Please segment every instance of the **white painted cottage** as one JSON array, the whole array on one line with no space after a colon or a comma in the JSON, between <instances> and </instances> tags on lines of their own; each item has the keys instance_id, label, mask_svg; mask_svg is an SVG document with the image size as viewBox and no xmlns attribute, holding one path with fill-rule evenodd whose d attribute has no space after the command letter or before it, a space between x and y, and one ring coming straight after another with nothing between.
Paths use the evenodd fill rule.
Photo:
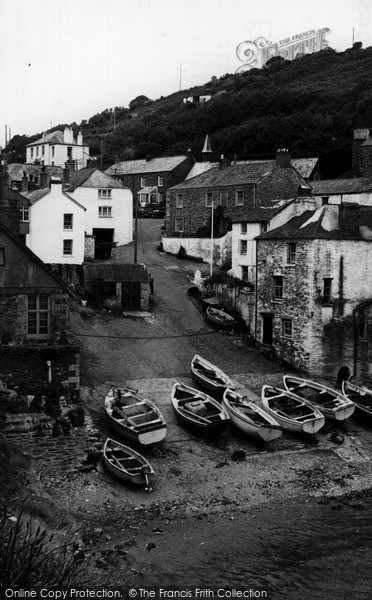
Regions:
<instances>
[{"instance_id":1,"label":"white painted cottage","mask_svg":"<svg viewBox=\"0 0 372 600\"><path fill-rule=\"evenodd\" d=\"M83 145L83 138L80 131L75 137L71 127L65 127L63 131L58 130L50 133L46 133L39 139L31 143L26 146L26 164L38 164L44 166L53 166L64 167L66 162L74 163L76 170L81 169L87 166L89 158L89 147Z\"/></svg>"},{"instance_id":2,"label":"white painted cottage","mask_svg":"<svg viewBox=\"0 0 372 600\"><path fill-rule=\"evenodd\" d=\"M60 264L81 265L84 260L85 232L84 220L85 216L85 208L62 189L62 180L52 178L49 187L22 194L28 199L30 205L27 216L29 220L29 231L26 235L26 245L31 250L44 262L48 264Z\"/></svg>"},{"instance_id":3,"label":"white painted cottage","mask_svg":"<svg viewBox=\"0 0 372 600\"><path fill-rule=\"evenodd\" d=\"M104 173L96 168L86 168L69 174L69 182L64 185L67 193L86 209L85 216L85 231L88 236L94 236L95 242L95 258L104 257L105 252L100 252L100 248L125 245L133 241L133 196L131 190L125 186L118 180Z\"/></svg>"}]
</instances>

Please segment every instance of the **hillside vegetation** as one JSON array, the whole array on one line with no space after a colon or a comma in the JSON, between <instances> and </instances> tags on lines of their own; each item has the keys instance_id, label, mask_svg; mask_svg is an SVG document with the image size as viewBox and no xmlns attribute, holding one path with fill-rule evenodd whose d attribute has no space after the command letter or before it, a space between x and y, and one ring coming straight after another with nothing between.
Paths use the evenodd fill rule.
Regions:
<instances>
[{"instance_id":1,"label":"hillside vegetation","mask_svg":"<svg viewBox=\"0 0 372 600\"><path fill-rule=\"evenodd\" d=\"M143 158L147 155L156 156L186 153L190 147L196 157L200 152L205 134L210 134L214 153L241 158L258 158L271 157L277 148L289 148L293 156L320 156L324 174L328 177L338 176L350 167L352 132L354 127L372 127L372 46L362 50L357 42L353 47L341 53L328 49L290 61L275 57L263 69L255 69L239 74L227 74L219 78L213 77L204 85L181 91L154 101L140 95L131 102L129 108L118 106L95 115L79 124L69 124L76 129L82 129L85 143L90 146L91 155L100 156L102 151L104 165L112 164L116 159ZM22 153L22 147L38 138L41 134L30 137L16 136L9 145L14 155ZM203 104L183 103L183 97L211 94L213 99Z\"/></svg>"}]
</instances>

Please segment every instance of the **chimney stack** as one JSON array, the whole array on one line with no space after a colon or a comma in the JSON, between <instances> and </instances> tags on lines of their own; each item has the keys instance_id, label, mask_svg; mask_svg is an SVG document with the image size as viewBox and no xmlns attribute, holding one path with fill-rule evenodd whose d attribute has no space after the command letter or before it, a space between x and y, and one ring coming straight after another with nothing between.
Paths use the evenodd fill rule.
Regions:
<instances>
[{"instance_id":1,"label":"chimney stack","mask_svg":"<svg viewBox=\"0 0 372 600\"><path fill-rule=\"evenodd\" d=\"M46 171L46 167L44 166L43 166L40 173L40 188L42 189L48 187L48 175Z\"/></svg>"},{"instance_id":2,"label":"chimney stack","mask_svg":"<svg viewBox=\"0 0 372 600\"><path fill-rule=\"evenodd\" d=\"M21 190L23 193L27 193L28 191L28 177L26 172L24 170L21 185Z\"/></svg>"},{"instance_id":3,"label":"chimney stack","mask_svg":"<svg viewBox=\"0 0 372 600\"><path fill-rule=\"evenodd\" d=\"M364 175L362 161L362 151L361 147L364 142L369 139L369 135L370 131L366 128L359 129L354 129L353 136L352 164L352 172L355 177L360 177Z\"/></svg>"},{"instance_id":4,"label":"chimney stack","mask_svg":"<svg viewBox=\"0 0 372 600\"><path fill-rule=\"evenodd\" d=\"M285 149L278 149L276 153L276 166L279 168L287 168L291 167L291 157L290 153L288 149L284 148Z\"/></svg>"}]
</instances>

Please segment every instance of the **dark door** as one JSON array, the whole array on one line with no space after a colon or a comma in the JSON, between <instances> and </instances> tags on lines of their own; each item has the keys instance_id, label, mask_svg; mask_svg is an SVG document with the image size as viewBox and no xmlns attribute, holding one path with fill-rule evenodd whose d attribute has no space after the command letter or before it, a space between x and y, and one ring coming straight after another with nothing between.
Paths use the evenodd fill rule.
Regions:
<instances>
[{"instance_id":1,"label":"dark door","mask_svg":"<svg viewBox=\"0 0 372 600\"><path fill-rule=\"evenodd\" d=\"M113 245L114 233L114 229L105 229L93 228L93 234L95 237L95 259L101 259L110 258Z\"/></svg>"},{"instance_id":2,"label":"dark door","mask_svg":"<svg viewBox=\"0 0 372 600\"><path fill-rule=\"evenodd\" d=\"M136 282L124 283L123 281L122 286L122 308L125 310L139 310L141 305L141 284Z\"/></svg>"},{"instance_id":3,"label":"dark door","mask_svg":"<svg viewBox=\"0 0 372 600\"><path fill-rule=\"evenodd\" d=\"M262 339L262 343L268 345L272 345L273 337L273 316L271 315L262 315L262 322L263 328Z\"/></svg>"}]
</instances>

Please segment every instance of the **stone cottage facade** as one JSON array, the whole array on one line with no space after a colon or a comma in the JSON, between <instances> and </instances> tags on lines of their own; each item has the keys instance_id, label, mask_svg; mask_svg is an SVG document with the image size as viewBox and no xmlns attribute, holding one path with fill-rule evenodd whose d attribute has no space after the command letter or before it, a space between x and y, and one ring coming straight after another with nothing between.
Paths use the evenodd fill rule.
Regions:
<instances>
[{"instance_id":1,"label":"stone cottage facade","mask_svg":"<svg viewBox=\"0 0 372 600\"><path fill-rule=\"evenodd\" d=\"M278 358L311 374L335 379L338 371L343 366L347 366L354 375L366 370L365 355L356 355L355 349L361 333L367 335L368 328L361 330L356 324L355 311L364 302L368 302L372 297L372 207L324 205L314 211L307 211L280 227L257 237L257 284L255 338L260 344L273 349Z\"/></svg>"},{"instance_id":2,"label":"stone cottage facade","mask_svg":"<svg viewBox=\"0 0 372 600\"><path fill-rule=\"evenodd\" d=\"M289 199L298 195L299 188L305 193L309 194L311 190L310 186L292 165L289 152L285 150L278 150L275 166L267 166L265 162L236 165L227 165L222 162L219 166L211 169L170 189L167 198L166 223L166 236L193 237L205 237L210 235L212 206L214 212L214 236L223 236L231 227L231 222L239 218L243 219L250 211L262 205L266 205L278 199Z\"/></svg>"}]
</instances>

